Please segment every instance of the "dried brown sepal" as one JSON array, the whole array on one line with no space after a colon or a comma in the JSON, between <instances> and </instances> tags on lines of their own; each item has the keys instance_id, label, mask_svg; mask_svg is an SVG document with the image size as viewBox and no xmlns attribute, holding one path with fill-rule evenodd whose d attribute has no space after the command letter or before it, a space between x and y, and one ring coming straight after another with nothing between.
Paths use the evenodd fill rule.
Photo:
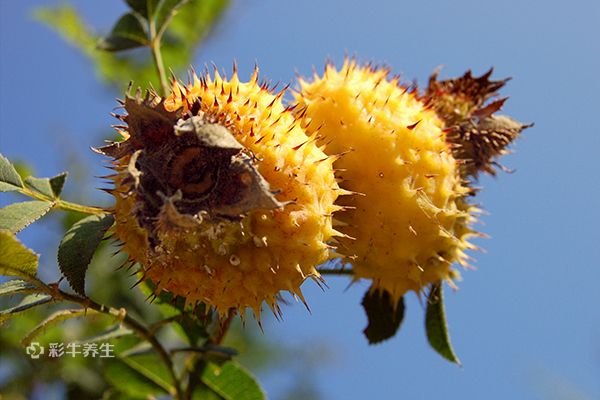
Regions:
<instances>
[{"instance_id":1,"label":"dried brown sepal","mask_svg":"<svg viewBox=\"0 0 600 400\"><path fill-rule=\"evenodd\" d=\"M479 172L484 172L496 176L496 167L508 171L505 167L498 164L495 160L503 155L511 153L507 148L519 135L521 131L533 125L523 124L507 116L501 115L492 115L482 119L471 120L450 129L445 139L453 145L453 153L456 159L462 160L460 167L461 176L466 177L470 176L477 178Z\"/></svg>"},{"instance_id":2,"label":"dried brown sepal","mask_svg":"<svg viewBox=\"0 0 600 400\"><path fill-rule=\"evenodd\" d=\"M452 148L453 154L461 163L460 171L462 177L466 178L470 177L477 178L479 172L484 172L492 175L496 175L497 158L510 152L506 149L519 135L525 129L533 125L523 124L507 116L493 115L501 109L507 98L496 99L498 95L498 90L502 88L510 78L499 80L490 80L493 69L489 71L478 77L474 77L471 71L467 71L464 75L458 78L437 81L439 71L435 71L430 78L429 83L423 98L438 114L444 123L447 134L446 139Z\"/></svg>"},{"instance_id":3,"label":"dried brown sepal","mask_svg":"<svg viewBox=\"0 0 600 400\"><path fill-rule=\"evenodd\" d=\"M484 74L478 77L473 77L471 70L467 71L464 75L458 78L437 81L439 70L436 70L431 76L424 97L430 101L435 111L441 116L448 126L458 125L475 116L491 115L500 108L504 100L494 102L487 106L484 105L488 100L498 95L498 90L502 88L510 78L502 80L493 81L489 79L494 69L491 69Z\"/></svg>"},{"instance_id":4,"label":"dried brown sepal","mask_svg":"<svg viewBox=\"0 0 600 400\"><path fill-rule=\"evenodd\" d=\"M256 158L238 142L228 128L220 124L215 118L198 111L198 115L192 115L192 111L185 113L180 110L172 112L165 109L163 101L150 91L143 96L138 90L135 97L128 95L122 104L128 114L119 118L127 124L126 138L125 142L116 142L94 150L118 160L129 155L126 169L127 177L123 180L137 200L137 218L141 226L147 227L151 237L160 221L183 227L197 222L197 218L201 213L212 219L236 220L246 213L256 209L275 209L286 205L276 200L265 179L259 173L255 165Z\"/></svg>"}]
</instances>

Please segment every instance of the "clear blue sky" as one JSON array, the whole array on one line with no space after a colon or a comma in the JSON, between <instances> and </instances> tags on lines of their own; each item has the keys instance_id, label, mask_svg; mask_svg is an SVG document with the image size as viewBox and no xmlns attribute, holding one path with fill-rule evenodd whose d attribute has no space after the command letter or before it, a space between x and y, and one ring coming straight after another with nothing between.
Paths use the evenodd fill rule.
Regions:
<instances>
[{"instance_id":1,"label":"clear blue sky","mask_svg":"<svg viewBox=\"0 0 600 400\"><path fill-rule=\"evenodd\" d=\"M312 367L318 390L328 399L421 399L441 397L448 399L600 399L600 166L599 98L600 88L600 2L591 0L553 1L483 1L467 0L418 2L326 0L316 1L237 0L213 38L196 54L196 67L212 61L228 70L234 58L246 77L257 60L263 75L274 81L291 82L295 71L308 76L313 66L321 70L326 57L340 63L346 53L363 60L386 63L406 77L425 83L431 70L443 63L445 76L454 76L470 68L479 73L494 65L498 77L513 76L503 94L512 96L504 111L525 122L537 123L516 145L516 153L503 161L517 173L482 179L479 200L489 214L480 228L493 238L479 242L488 252L476 254L478 271L466 271L458 292L447 292L447 306L452 338L465 367L450 365L428 348L423 330L423 308L414 296L407 296L408 311L402 331L396 338L377 346L368 346L361 333L367 322L359 305L366 283L346 290L346 279L330 279L327 294L308 282L304 285L312 316L300 304L285 308L285 321L265 327L268 339L304 348L308 355L326 345L331 361ZM11 159L23 159L50 175L68 167L64 158L76 154L91 165L83 176L101 175L101 159L90 152L114 121L108 114L115 105L112 94L94 79L91 64L49 30L32 20L31 7L60 3L40 0L1 1L0 6L0 150ZM89 22L105 32L123 10L121 1L74 1ZM260 376L273 399L294 376L284 373ZM33 247L50 233L49 228L34 228L21 237Z\"/></svg>"}]
</instances>

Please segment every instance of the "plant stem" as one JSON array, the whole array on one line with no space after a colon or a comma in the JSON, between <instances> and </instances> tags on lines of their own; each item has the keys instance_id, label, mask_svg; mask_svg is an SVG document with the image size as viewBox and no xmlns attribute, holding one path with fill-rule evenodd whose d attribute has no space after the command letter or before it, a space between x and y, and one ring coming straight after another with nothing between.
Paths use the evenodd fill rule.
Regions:
<instances>
[{"instance_id":1,"label":"plant stem","mask_svg":"<svg viewBox=\"0 0 600 400\"><path fill-rule=\"evenodd\" d=\"M172 393L175 399L180 400L184 399L180 381L176 374L172 359L169 354L151 331L141 323L127 313L125 309L118 309L97 303L91 299L67 293L53 286L43 285L41 287L56 300L62 300L78 304L85 308L89 308L117 319L135 332L143 339L148 341L157 353L162 362L165 364L173 381L175 393Z\"/></svg>"},{"instance_id":2,"label":"plant stem","mask_svg":"<svg viewBox=\"0 0 600 400\"><path fill-rule=\"evenodd\" d=\"M98 207L82 205L62 200L58 199L56 203L57 206L62 209L65 210L80 212L88 214L92 214L96 215L109 213L109 211L105 209Z\"/></svg>"},{"instance_id":3,"label":"plant stem","mask_svg":"<svg viewBox=\"0 0 600 400\"><path fill-rule=\"evenodd\" d=\"M92 206L88 206L74 203L60 199L56 199L48 197L42 194L25 187L19 189L19 192L27 196L43 201L53 202L54 206L64 210L80 212L83 213L96 215L109 213L111 212L103 208Z\"/></svg>"},{"instance_id":4,"label":"plant stem","mask_svg":"<svg viewBox=\"0 0 600 400\"><path fill-rule=\"evenodd\" d=\"M161 52L161 36L157 35L155 23L152 19L149 23L150 37L150 47L162 89L162 97L166 96L169 91L164 65Z\"/></svg>"},{"instance_id":5,"label":"plant stem","mask_svg":"<svg viewBox=\"0 0 600 400\"><path fill-rule=\"evenodd\" d=\"M184 400L190 400L196 387L202 384L200 377L206 367L207 363L206 359L204 358L204 354L199 354L191 354L190 361L190 365L188 377L188 383L184 396L185 394ZM212 345L220 345L225 337L231 325L231 323L235 315L235 311L230 311L227 317L222 321L220 323L219 331L213 336L207 339L203 346L208 349Z\"/></svg>"}]
</instances>

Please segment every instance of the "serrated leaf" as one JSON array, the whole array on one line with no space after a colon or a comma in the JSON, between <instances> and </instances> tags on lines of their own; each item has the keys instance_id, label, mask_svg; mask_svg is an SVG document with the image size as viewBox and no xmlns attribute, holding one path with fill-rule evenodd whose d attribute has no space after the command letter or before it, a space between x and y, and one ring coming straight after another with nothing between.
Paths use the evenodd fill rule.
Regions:
<instances>
[{"instance_id":1,"label":"serrated leaf","mask_svg":"<svg viewBox=\"0 0 600 400\"><path fill-rule=\"evenodd\" d=\"M120 51L145 46L149 44L147 33L140 19L134 13L126 13L119 19L113 28L109 36L99 41L97 45L99 49L107 51Z\"/></svg>"},{"instance_id":2,"label":"serrated leaf","mask_svg":"<svg viewBox=\"0 0 600 400\"><path fill-rule=\"evenodd\" d=\"M32 294L23 298L21 302L17 305L4 310L0 310L0 324L13 317L18 314L19 314L39 305L45 304L52 301L52 297L47 295L36 294Z\"/></svg>"},{"instance_id":3,"label":"serrated leaf","mask_svg":"<svg viewBox=\"0 0 600 400\"><path fill-rule=\"evenodd\" d=\"M38 178L30 176L25 179L25 183L28 187L45 196L49 198L57 199L60 195L66 179L68 173L64 172L52 178Z\"/></svg>"},{"instance_id":4,"label":"serrated leaf","mask_svg":"<svg viewBox=\"0 0 600 400\"><path fill-rule=\"evenodd\" d=\"M37 192L46 196L46 197L53 198L54 194L51 187L49 178L38 178L30 176L25 179L25 184L30 188Z\"/></svg>"},{"instance_id":5,"label":"serrated leaf","mask_svg":"<svg viewBox=\"0 0 600 400\"><path fill-rule=\"evenodd\" d=\"M123 356L119 357L122 362L151 381L164 390L169 393L173 393L174 389L171 382L170 373L155 353L135 355L125 357Z\"/></svg>"},{"instance_id":6,"label":"serrated leaf","mask_svg":"<svg viewBox=\"0 0 600 400\"><path fill-rule=\"evenodd\" d=\"M0 192L14 191L19 189L23 187L23 183L18 173L14 167L7 158L0 154Z\"/></svg>"},{"instance_id":7,"label":"serrated leaf","mask_svg":"<svg viewBox=\"0 0 600 400\"><path fill-rule=\"evenodd\" d=\"M392 337L396 334L403 320L405 311L404 299L401 297L395 305L388 291L382 290L368 290L365 294L361 303L366 313L368 320L368 325L363 332L367 338L370 344L374 344L379 343Z\"/></svg>"},{"instance_id":8,"label":"serrated leaf","mask_svg":"<svg viewBox=\"0 0 600 400\"><path fill-rule=\"evenodd\" d=\"M121 337L133 334L134 332L130 329L126 327L119 324L114 326L99 334L90 338L77 342L78 343L104 342L109 340L121 338Z\"/></svg>"},{"instance_id":9,"label":"serrated leaf","mask_svg":"<svg viewBox=\"0 0 600 400\"><path fill-rule=\"evenodd\" d=\"M55 198L59 198L61 194L68 175L68 173L67 172L63 172L51 178L50 179L50 185Z\"/></svg>"},{"instance_id":10,"label":"serrated leaf","mask_svg":"<svg viewBox=\"0 0 600 400\"><path fill-rule=\"evenodd\" d=\"M58 261L61 272L67 279L74 291L84 296L85 288L85 275L94 253L108 229L114 224L114 217L108 213L104 215L92 215L81 220L72 226L67 232L60 243L58 253Z\"/></svg>"},{"instance_id":11,"label":"serrated leaf","mask_svg":"<svg viewBox=\"0 0 600 400\"><path fill-rule=\"evenodd\" d=\"M124 394L138 398L148 398L165 394L165 389L126 364L118 357L113 359L104 359L108 362L103 371L108 382L114 387Z\"/></svg>"},{"instance_id":12,"label":"serrated leaf","mask_svg":"<svg viewBox=\"0 0 600 400\"><path fill-rule=\"evenodd\" d=\"M17 238L9 230L0 230L0 275L15 276L36 279L37 268L39 256L19 242Z\"/></svg>"},{"instance_id":13,"label":"serrated leaf","mask_svg":"<svg viewBox=\"0 0 600 400\"><path fill-rule=\"evenodd\" d=\"M443 289L441 283L437 283L432 285L428 298L428 303L426 313L426 332L428 340L433 349L443 357L452 362L461 365L460 361L455 353L450 340L445 313L445 309L443 299Z\"/></svg>"},{"instance_id":14,"label":"serrated leaf","mask_svg":"<svg viewBox=\"0 0 600 400\"><path fill-rule=\"evenodd\" d=\"M17 294L30 293L36 291L36 287L26 281L18 279L14 279L0 284L0 296L7 296Z\"/></svg>"},{"instance_id":15,"label":"serrated leaf","mask_svg":"<svg viewBox=\"0 0 600 400\"><path fill-rule=\"evenodd\" d=\"M26 347L38 336L48 329L57 324L66 320L73 318L84 316L93 315L97 314L95 310L89 309L72 309L70 310L61 310L57 311L49 316L43 321L31 330L21 341L22 346Z\"/></svg>"},{"instance_id":16,"label":"serrated leaf","mask_svg":"<svg viewBox=\"0 0 600 400\"><path fill-rule=\"evenodd\" d=\"M221 365L217 365L213 363L208 363L204 369L200 378L203 383L226 400L261 400L266 399L266 396L254 377L245 368L233 361L228 361Z\"/></svg>"},{"instance_id":17,"label":"serrated leaf","mask_svg":"<svg viewBox=\"0 0 600 400\"><path fill-rule=\"evenodd\" d=\"M0 229L5 229L10 231L13 233L17 233L46 214L54 206L54 202L44 201L39 201L35 200L11 204L0 209Z\"/></svg>"}]
</instances>

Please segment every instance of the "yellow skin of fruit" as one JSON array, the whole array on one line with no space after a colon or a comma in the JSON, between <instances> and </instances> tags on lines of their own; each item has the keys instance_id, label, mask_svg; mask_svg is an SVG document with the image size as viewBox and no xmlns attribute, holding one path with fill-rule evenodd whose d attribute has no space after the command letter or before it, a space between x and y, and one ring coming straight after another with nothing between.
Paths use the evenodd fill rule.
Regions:
<instances>
[{"instance_id":1,"label":"yellow skin of fruit","mask_svg":"<svg viewBox=\"0 0 600 400\"><path fill-rule=\"evenodd\" d=\"M236 73L227 81L216 72L214 77L207 75L201 80L194 76L193 82L187 86L175 82L172 93L165 101L165 108L170 111L181 109L186 113L193 101L201 101L201 110L229 129L238 141L257 157L256 167L284 207L278 209L249 211L240 221L218 220L205 218L195 226L181 226L173 222L179 217L170 215L164 207L155 232L161 243L154 250L149 247L148 234L133 215L140 195L126 184L128 156L118 161L115 196L116 231L131 259L142 264L144 278L152 280L158 289L185 297L188 304L203 302L213 307L223 316L234 308L243 316L248 307L259 320L263 300L277 316L280 312L276 298L282 290L288 291L304 301L300 286L308 276L318 282L321 278L315 267L329 259L329 241L338 233L332 227L332 213L340 208L334 204L340 192L332 168L333 160L317 147L315 138L308 137L290 112L281 104L282 93L275 95L258 83L256 70L249 82L240 82Z\"/></svg>"},{"instance_id":2,"label":"yellow skin of fruit","mask_svg":"<svg viewBox=\"0 0 600 400\"><path fill-rule=\"evenodd\" d=\"M442 121L395 79L387 79L388 70L360 66L354 61L347 61L339 71L331 64L326 67L323 77L315 76L311 82L300 80L300 91L296 94L297 106L295 110L308 134L318 133L322 142L326 144L325 152L330 155L344 153L334 164L341 188L357 194L340 197L338 204L346 208L333 216L342 226L338 229L347 236L340 239L339 251L352 264L356 279L365 278L373 281L372 289L386 289L396 301L408 291L419 291L428 284L442 280L452 281L460 276L452 267L453 262L465 263L465 249L474 247L466 239L475 233L468 227L475 218L471 215L475 208L469 205L465 197L469 192L458 175L458 166L445 140Z\"/></svg>"}]
</instances>

